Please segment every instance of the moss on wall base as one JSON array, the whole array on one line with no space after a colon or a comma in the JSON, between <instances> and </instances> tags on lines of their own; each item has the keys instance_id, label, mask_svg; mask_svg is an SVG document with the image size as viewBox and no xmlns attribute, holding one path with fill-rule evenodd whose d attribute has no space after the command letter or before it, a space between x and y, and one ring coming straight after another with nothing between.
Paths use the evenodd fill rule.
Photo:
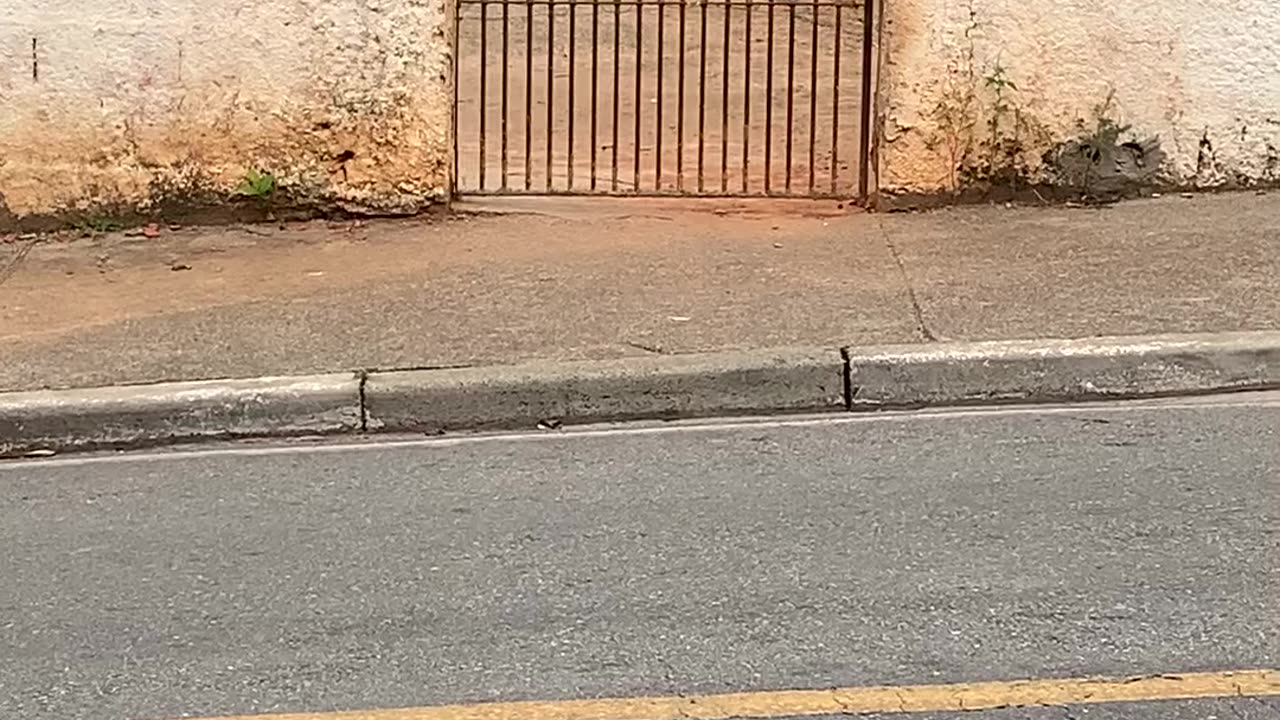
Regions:
<instances>
[{"instance_id":1,"label":"moss on wall base","mask_svg":"<svg viewBox=\"0 0 1280 720\"><path fill-rule=\"evenodd\" d=\"M411 187L384 190L376 187L355 188L345 187L336 188L317 183L300 182L296 176L280 180L273 172L256 169L245 170L244 177L270 178L270 183L249 184L245 179L233 187L214 178L192 163L169 168L151 168L151 179L140 192L125 193L117 185L89 182L82 185L82 195L68 197L40 211L15 212L0 192L0 232L42 232L107 224L116 227L130 227L150 223L215 224L327 218L406 216L448 208L444 192L418 191Z\"/></svg>"}]
</instances>

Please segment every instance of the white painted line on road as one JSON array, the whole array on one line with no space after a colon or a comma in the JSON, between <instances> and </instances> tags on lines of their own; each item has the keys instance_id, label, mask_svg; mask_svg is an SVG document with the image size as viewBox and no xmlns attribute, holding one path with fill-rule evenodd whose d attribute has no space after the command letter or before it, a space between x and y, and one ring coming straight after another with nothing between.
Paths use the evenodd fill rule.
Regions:
<instances>
[{"instance_id":1,"label":"white painted line on road","mask_svg":"<svg viewBox=\"0 0 1280 720\"><path fill-rule=\"evenodd\" d=\"M1075 415L1135 413L1162 411L1243 408L1280 408L1280 390L1169 400L1135 400L1059 405L964 408L937 408L920 410L830 414L783 417L773 416L724 420L679 420L662 422L642 421L630 424L568 426L558 431L537 431L463 434L452 436L395 439L391 436L368 435L363 441L333 440L315 444L296 441L292 444L257 446L246 443L233 446L78 455L74 456L0 461L0 472L49 467L63 467L115 463L146 463L229 456L246 457L379 451L414 448L443 448L474 444L502 442L554 442L606 437L615 437L846 425L869 423L899 423L971 419L977 417L1036 415Z\"/></svg>"}]
</instances>

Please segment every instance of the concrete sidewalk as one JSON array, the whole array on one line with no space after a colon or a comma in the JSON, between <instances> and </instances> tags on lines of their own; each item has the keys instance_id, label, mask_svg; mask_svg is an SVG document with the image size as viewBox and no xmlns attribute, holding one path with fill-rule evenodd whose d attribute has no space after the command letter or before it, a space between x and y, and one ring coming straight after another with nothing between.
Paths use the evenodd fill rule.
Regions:
<instances>
[{"instance_id":1,"label":"concrete sidewalk","mask_svg":"<svg viewBox=\"0 0 1280 720\"><path fill-rule=\"evenodd\" d=\"M1100 209L971 207L911 215L851 214L827 204L725 205L712 213L649 201L534 204L517 213L425 220L203 229L164 229L158 238L114 234L66 240L11 238L0 250L0 391L376 369L505 364L534 360L588 360L650 355L789 347L865 346L955 340L1017 339L1280 329L1280 196L1234 194L1145 200Z\"/></svg>"}]
</instances>

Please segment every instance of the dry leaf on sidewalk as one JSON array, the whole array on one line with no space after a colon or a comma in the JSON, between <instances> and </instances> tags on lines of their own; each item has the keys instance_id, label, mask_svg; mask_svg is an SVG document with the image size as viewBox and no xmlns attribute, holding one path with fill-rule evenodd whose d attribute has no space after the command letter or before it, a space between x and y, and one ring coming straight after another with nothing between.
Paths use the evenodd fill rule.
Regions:
<instances>
[{"instance_id":1,"label":"dry leaf on sidewalk","mask_svg":"<svg viewBox=\"0 0 1280 720\"><path fill-rule=\"evenodd\" d=\"M139 228L131 229L124 232L124 237L145 237L151 239L159 237L161 233L159 225L154 223L150 223Z\"/></svg>"}]
</instances>

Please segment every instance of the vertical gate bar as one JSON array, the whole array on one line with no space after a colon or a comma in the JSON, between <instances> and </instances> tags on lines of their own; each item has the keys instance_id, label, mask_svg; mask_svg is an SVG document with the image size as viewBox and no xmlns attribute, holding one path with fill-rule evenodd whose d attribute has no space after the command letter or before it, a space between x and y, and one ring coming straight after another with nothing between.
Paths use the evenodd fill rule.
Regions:
<instances>
[{"instance_id":1,"label":"vertical gate bar","mask_svg":"<svg viewBox=\"0 0 1280 720\"><path fill-rule=\"evenodd\" d=\"M724 15L723 40L722 51L723 57L722 76L721 81L722 89L721 158L721 193L728 193L728 135L729 69L730 54L729 50L730 36L731 11L732 5L727 1L722 7Z\"/></svg>"},{"instance_id":2,"label":"vertical gate bar","mask_svg":"<svg viewBox=\"0 0 1280 720\"><path fill-rule=\"evenodd\" d=\"M454 29L451 58L451 69L454 100L451 121L453 156L451 186L451 193L455 195L459 193L459 186L461 162L459 151L459 117L460 105L458 101L460 95L459 90L459 60L461 17L461 9L460 5L454 5Z\"/></svg>"},{"instance_id":3,"label":"vertical gate bar","mask_svg":"<svg viewBox=\"0 0 1280 720\"><path fill-rule=\"evenodd\" d=\"M612 115L612 152L611 191L616 192L618 188L618 153L619 129L620 71L619 67L620 57L620 14L621 0L613 0L613 52Z\"/></svg>"},{"instance_id":4,"label":"vertical gate bar","mask_svg":"<svg viewBox=\"0 0 1280 720\"><path fill-rule=\"evenodd\" d=\"M818 0L813 0L813 6L811 12L811 24L810 53L811 57L809 125L808 174L808 194L812 196L815 192L816 180L816 133L817 127L816 120L818 88L818 27L820 8Z\"/></svg>"},{"instance_id":5,"label":"vertical gate bar","mask_svg":"<svg viewBox=\"0 0 1280 720\"><path fill-rule=\"evenodd\" d=\"M549 0L547 4L548 13L547 52L547 80L546 135L547 139L545 164L546 170L545 187L548 191L552 189L553 179L554 119L553 115L554 99L554 58L555 0Z\"/></svg>"},{"instance_id":6,"label":"vertical gate bar","mask_svg":"<svg viewBox=\"0 0 1280 720\"><path fill-rule=\"evenodd\" d=\"M771 184L772 136L773 93L774 17L774 10L775 6L771 0L767 0L768 17L767 28L766 75L765 103L766 105L764 151L765 155L764 160L764 191L766 195L770 194Z\"/></svg>"},{"instance_id":7,"label":"vertical gate bar","mask_svg":"<svg viewBox=\"0 0 1280 720\"><path fill-rule=\"evenodd\" d=\"M700 46L699 97L698 144L697 173L697 189L699 193L704 191L705 114L706 66L706 31L707 5L703 1L700 5Z\"/></svg>"},{"instance_id":8,"label":"vertical gate bar","mask_svg":"<svg viewBox=\"0 0 1280 720\"><path fill-rule=\"evenodd\" d=\"M575 71L576 59L575 55L576 37L576 5L572 2L567 4L569 13L568 90L568 140L567 163L567 188L572 191L574 182L574 152L576 107L575 98Z\"/></svg>"},{"instance_id":9,"label":"vertical gate bar","mask_svg":"<svg viewBox=\"0 0 1280 720\"><path fill-rule=\"evenodd\" d=\"M830 180L832 193L836 195L838 191L839 121L839 112L840 70L843 45L842 36L842 6L838 2L834 8L834 32L832 98L832 106L833 114L832 123Z\"/></svg>"},{"instance_id":10,"label":"vertical gate bar","mask_svg":"<svg viewBox=\"0 0 1280 720\"><path fill-rule=\"evenodd\" d=\"M508 190L509 141L508 136L508 118L509 114L508 105L509 83L508 73L509 55L509 14L510 0L502 0L502 65L501 80L502 84L501 107L501 181L500 186L503 191Z\"/></svg>"},{"instance_id":11,"label":"vertical gate bar","mask_svg":"<svg viewBox=\"0 0 1280 720\"><path fill-rule=\"evenodd\" d=\"M525 55L526 59L525 70L525 132L524 163L524 188L527 192L532 187L532 107L533 67L532 63L533 45L533 4L525 4L525 16L526 34Z\"/></svg>"},{"instance_id":12,"label":"vertical gate bar","mask_svg":"<svg viewBox=\"0 0 1280 720\"><path fill-rule=\"evenodd\" d=\"M860 199L865 200L869 197L870 159L870 146L872 129L873 75L872 65L874 61L873 46L874 42L875 0L863 0L864 5L862 63L861 73L862 79L861 106L861 121L859 151L859 175L858 186Z\"/></svg>"},{"instance_id":13,"label":"vertical gate bar","mask_svg":"<svg viewBox=\"0 0 1280 720\"><path fill-rule=\"evenodd\" d=\"M657 100L655 126L656 130L655 147L655 190L660 191L662 184L662 151L663 129L663 89L664 85L663 78L665 50L664 37L665 16L664 14L665 4L662 0L658 0L658 7L657 11L658 19L656 63L658 63L656 83L656 94Z\"/></svg>"},{"instance_id":14,"label":"vertical gate bar","mask_svg":"<svg viewBox=\"0 0 1280 720\"><path fill-rule=\"evenodd\" d=\"M789 195L792 185L792 153L794 129L793 118L793 110L795 90L794 79L795 61L795 4L791 2L788 6L788 59L786 104L786 132L785 155L786 161L785 190Z\"/></svg>"},{"instance_id":15,"label":"vertical gate bar","mask_svg":"<svg viewBox=\"0 0 1280 720\"><path fill-rule=\"evenodd\" d=\"M598 83L599 67L598 48L599 2L592 2L592 53L591 66L592 70L591 89L591 128L590 135L591 149L590 172L590 189L594 191L597 186L598 115Z\"/></svg>"},{"instance_id":16,"label":"vertical gate bar","mask_svg":"<svg viewBox=\"0 0 1280 720\"><path fill-rule=\"evenodd\" d=\"M752 9L751 0L745 0L744 7L745 16L744 47L744 86L742 157L743 161L742 174L742 192L747 194L749 187L749 147L750 125L750 92L752 83L751 70L752 40L751 23Z\"/></svg>"},{"instance_id":17,"label":"vertical gate bar","mask_svg":"<svg viewBox=\"0 0 1280 720\"><path fill-rule=\"evenodd\" d=\"M679 0L679 51L677 121L677 131L676 186L677 192L683 192L684 129L685 103L685 75L686 53L686 0Z\"/></svg>"},{"instance_id":18,"label":"vertical gate bar","mask_svg":"<svg viewBox=\"0 0 1280 720\"><path fill-rule=\"evenodd\" d=\"M637 2L634 6L636 15L636 53L635 96L634 107L635 111L634 126L633 177L633 191L638 193L640 189L642 106L643 32L643 6Z\"/></svg>"},{"instance_id":19,"label":"vertical gate bar","mask_svg":"<svg viewBox=\"0 0 1280 720\"><path fill-rule=\"evenodd\" d=\"M479 190L483 191L485 187L486 163L486 126L487 90L486 86L487 48L487 0L483 0L479 3L480 11L480 100L478 104L479 122Z\"/></svg>"}]
</instances>

